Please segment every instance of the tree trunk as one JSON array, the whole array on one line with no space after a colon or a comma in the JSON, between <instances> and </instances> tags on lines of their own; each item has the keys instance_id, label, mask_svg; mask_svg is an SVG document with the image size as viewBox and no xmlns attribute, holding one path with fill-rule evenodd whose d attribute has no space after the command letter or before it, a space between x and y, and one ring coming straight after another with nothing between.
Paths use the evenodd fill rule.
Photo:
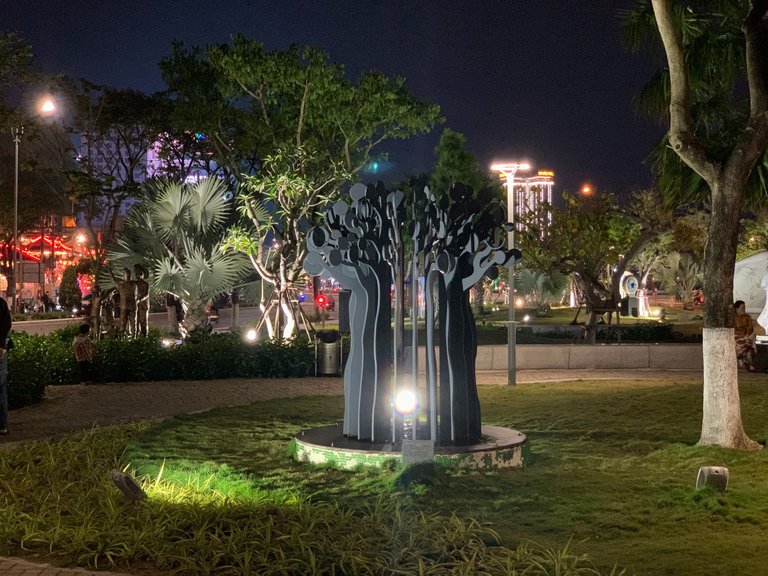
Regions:
<instances>
[{"instance_id":1,"label":"tree trunk","mask_svg":"<svg viewBox=\"0 0 768 576\"><path fill-rule=\"evenodd\" d=\"M239 289L233 289L231 299L232 309L232 313L230 327L233 330L239 328L240 304L239 293Z\"/></svg>"},{"instance_id":2,"label":"tree trunk","mask_svg":"<svg viewBox=\"0 0 768 576\"><path fill-rule=\"evenodd\" d=\"M704 373L702 430L699 445L714 445L737 449L756 449L761 446L749 438L744 431L740 411L737 364L733 328L733 282L742 191L733 189L737 184L720 183L712 188L712 214L704 260L704 288L706 296L704 304L703 355Z\"/></svg>"},{"instance_id":3,"label":"tree trunk","mask_svg":"<svg viewBox=\"0 0 768 576\"><path fill-rule=\"evenodd\" d=\"M748 437L743 429L740 411L740 403L736 365L736 355L734 341L734 332L732 328L703 328L704 379L703 413L700 445L713 445L739 449L758 449L762 446Z\"/></svg>"},{"instance_id":4,"label":"tree trunk","mask_svg":"<svg viewBox=\"0 0 768 576\"><path fill-rule=\"evenodd\" d=\"M473 300L474 310L475 315L480 316L485 314L484 301L485 277L483 277L474 285L473 290L474 296Z\"/></svg>"},{"instance_id":5,"label":"tree trunk","mask_svg":"<svg viewBox=\"0 0 768 576\"><path fill-rule=\"evenodd\" d=\"M197 334L206 334L211 332L211 325L205 310L206 304L206 300L195 300L185 304L184 317L180 325L180 330L182 335L185 339Z\"/></svg>"}]
</instances>

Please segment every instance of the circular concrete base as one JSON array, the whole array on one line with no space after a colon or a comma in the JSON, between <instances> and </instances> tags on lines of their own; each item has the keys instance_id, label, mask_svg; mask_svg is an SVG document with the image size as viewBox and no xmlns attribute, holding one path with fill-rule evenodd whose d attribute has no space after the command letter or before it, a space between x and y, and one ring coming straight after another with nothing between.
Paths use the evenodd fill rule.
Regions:
<instances>
[{"instance_id":1,"label":"circular concrete base","mask_svg":"<svg viewBox=\"0 0 768 576\"><path fill-rule=\"evenodd\" d=\"M295 456L298 461L321 465L329 465L343 469L354 469L360 467L379 467L389 461L402 459L402 443L375 443L358 441L344 436L340 424L302 431L295 438L296 449ZM435 446L434 451L434 461L451 466L483 470L492 470L506 468L523 467L523 447L526 442L526 436L517 430L487 425L482 427L482 442L477 444L464 446Z\"/></svg>"}]
</instances>

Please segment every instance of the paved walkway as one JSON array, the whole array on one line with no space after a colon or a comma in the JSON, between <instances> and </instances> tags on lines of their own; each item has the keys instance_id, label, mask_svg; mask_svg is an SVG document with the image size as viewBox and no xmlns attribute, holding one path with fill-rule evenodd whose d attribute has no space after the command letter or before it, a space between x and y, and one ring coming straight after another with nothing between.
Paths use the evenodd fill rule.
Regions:
<instances>
[{"instance_id":1,"label":"paved walkway","mask_svg":"<svg viewBox=\"0 0 768 576\"><path fill-rule=\"evenodd\" d=\"M76 430L116 423L169 417L177 414L204 411L215 407L241 405L276 398L310 395L341 395L343 386L341 378L306 378L302 379L233 379L209 381L176 381L86 386L80 385L48 387L44 401L39 404L12 411L10 415L10 436L0 438L0 450L34 440L60 437ZM542 371L518 371L517 380L520 385L541 382L593 379L647 379L659 381L702 379L701 372L640 370L628 371L609 370L593 371ZM110 572L63 568L16 558L0 558L0 576L131 576ZM477 373L480 385L506 385L507 372L489 371ZM742 374L743 378L768 379L764 374Z\"/></svg>"}]
</instances>

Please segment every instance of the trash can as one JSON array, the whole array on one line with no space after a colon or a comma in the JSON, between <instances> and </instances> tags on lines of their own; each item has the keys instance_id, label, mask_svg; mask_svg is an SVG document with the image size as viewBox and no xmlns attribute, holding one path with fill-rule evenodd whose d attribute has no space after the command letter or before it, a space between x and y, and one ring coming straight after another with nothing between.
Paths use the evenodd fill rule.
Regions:
<instances>
[{"instance_id":1,"label":"trash can","mask_svg":"<svg viewBox=\"0 0 768 576\"><path fill-rule=\"evenodd\" d=\"M335 330L321 330L316 333L316 373L319 375L338 375L340 371L341 340L339 331Z\"/></svg>"}]
</instances>

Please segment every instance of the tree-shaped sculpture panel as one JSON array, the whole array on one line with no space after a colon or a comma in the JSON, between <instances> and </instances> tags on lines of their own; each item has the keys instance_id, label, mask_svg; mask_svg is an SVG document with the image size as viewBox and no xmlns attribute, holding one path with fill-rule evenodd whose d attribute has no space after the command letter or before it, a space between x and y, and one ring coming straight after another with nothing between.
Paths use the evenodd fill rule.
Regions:
<instances>
[{"instance_id":1,"label":"tree-shaped sculpture panel","mask_svg":"<svg viewBox=\"0 0 768 576\"><path fill-rule=\"evenodd\" d=\"M307 240L308 254L304 262L305 270L310 274L336 278L351 294L349 306L351 346L344 374L345 396L344 435L377 443L396 441L400 435L392 407L395 380L402 380L404 375L403 319L405 236L411 237L412 276L418 274L425 277L427 348L427 397L421 403L428 408L429 436L441 444L472 444L480 439L481 421L475 374L477 340L474 320L469 303L469 289L485 274L495 275L497 265L519 258L519 251L509 252L502 247L504 212L485 190L475 195L471 188L458 184L438 199L426 188L427 209L414 215L409 231L404 230L405 197L401 191L389 192L380 184L373 186L357 184L350 189L349 202L339 201L327 211L325 225L312 229ZM440 370L438 374L435 354L435 320L439 322ZM395 311L395 324L392 328L393 307ZM436 319L434 302L439 303Z\"/></svg>"}]
</instances>

